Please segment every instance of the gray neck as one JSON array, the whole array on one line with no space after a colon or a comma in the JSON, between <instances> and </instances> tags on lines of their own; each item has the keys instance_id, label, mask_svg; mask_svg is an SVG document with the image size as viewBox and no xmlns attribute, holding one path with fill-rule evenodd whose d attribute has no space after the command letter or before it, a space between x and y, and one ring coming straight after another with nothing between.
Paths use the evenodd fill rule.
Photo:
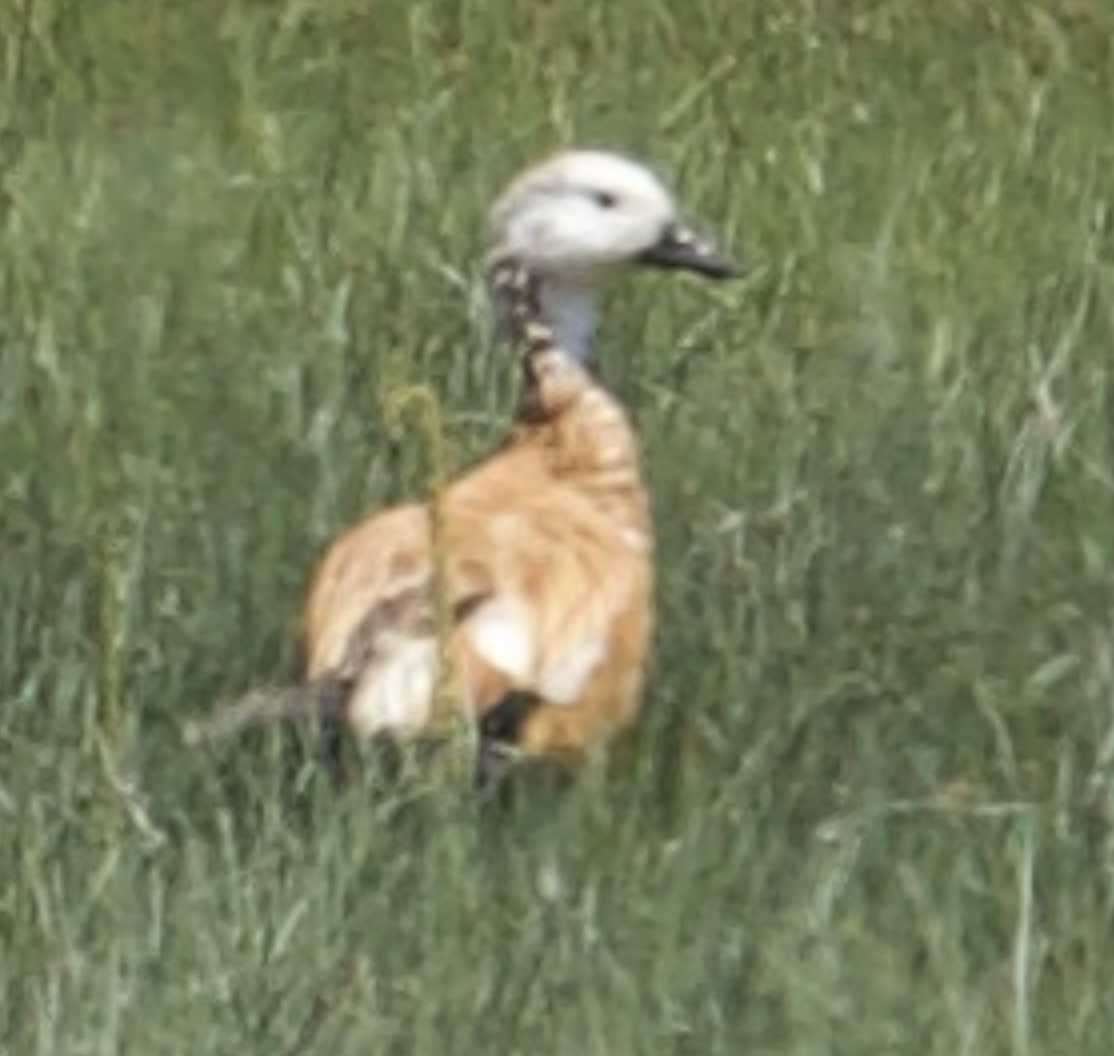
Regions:
<instances>
[{"instance_id":1,"label":"gray neck","mask_svg":"<svg viewBox=\"0 0 1114 1056\"><path fill-rule=\"evenodd\" d=\"M552 329L556 345L582 364L590 365L594 359L592 346L599 319L599 305L597 292L588 285L545 278L539 284L539 305L543 322Z\"/></svg>"}]
</instances>

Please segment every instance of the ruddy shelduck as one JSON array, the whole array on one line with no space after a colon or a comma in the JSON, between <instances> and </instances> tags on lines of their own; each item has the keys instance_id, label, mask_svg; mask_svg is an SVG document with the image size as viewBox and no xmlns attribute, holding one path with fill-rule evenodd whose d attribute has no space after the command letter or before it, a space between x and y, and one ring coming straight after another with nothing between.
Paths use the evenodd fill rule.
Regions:
<instances>
[{"instance_id":1,"label":"ruddy shelduck","mask_svg":"<svg viewBox=\"0 0 1114 1056\"><path fill-rule=\"evenodd\" d=\"M510 435L500 449L428 500L373 514L344 533L328 548L311 581L304 613L305 682L295 689L254 695L192 728L193 739L211 739L247 725L303 714L340 721L362 738L409 739L438 732L453 714L475 720L481 735L477 779L483 784L506 752L579 759L631 724L640 708L653 623L654 540L637 436L622 405L597 378L592 345L602 284L613 274L635 264L687 270L716 279L735 274L734 265L681 224L672 197L650 170L624 157L603 151L566 151L528 170L499 198L491 213L492 247L487 259L488 285L501 328L521 358L522 388Z\"/></svg>"}]
</instances>

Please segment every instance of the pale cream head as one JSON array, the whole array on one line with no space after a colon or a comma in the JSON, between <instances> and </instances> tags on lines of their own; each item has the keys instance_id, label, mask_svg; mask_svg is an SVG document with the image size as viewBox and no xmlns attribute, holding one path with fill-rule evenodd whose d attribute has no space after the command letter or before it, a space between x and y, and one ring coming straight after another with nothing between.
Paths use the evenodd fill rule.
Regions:
<instances>
[{"instance_id":1,"label":"pale cream head","mask_svg":"<svg viewBox=\"0 0 1114 1056\"><path fill-rule=\"evenodd\" d=\"M680 221L674 200L661 181L647 167L616 153L593 150L569 150L556 155L519 175L494 205L490 215L491 242L490 262L513 260L536 276L545 322L554 329L561 346L579 359L589 359L592 334L596 328L598 288L611 273L635 264L689 270L714 279L735 275L738 269L709 242L697 237Z\"/></svg>"},{"instance_id":2,"label":"pale cream head","mask_svg":"<svg viewBox=\"0 0 1114 1056\"><path fill-rule=\"evenodd\" d=\"M521 174L497 201L491 212L493 255L514 258L542 277L592 280L618 266L640 262L684 267L715 277L724 277L736 270L708 244L695 237L680 222L673 198L659 179L648 168L621 155L604 151L572 150L558 154ZM657 259L656 252L664 244L674 251L670 259ZM688 251L681 260L675 250L683 246Z\"/></svg>"}]
</instances>

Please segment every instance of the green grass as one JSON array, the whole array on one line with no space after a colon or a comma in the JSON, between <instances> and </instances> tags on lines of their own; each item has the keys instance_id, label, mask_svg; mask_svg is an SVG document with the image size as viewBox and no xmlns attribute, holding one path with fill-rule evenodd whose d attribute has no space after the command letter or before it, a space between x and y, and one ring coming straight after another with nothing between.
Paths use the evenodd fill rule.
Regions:
<instances>
[{"instance_id":1,"label":"green grass","mask_svg":"<svg viewBox=\"0 0 1114 1056\"><path fill-rule=\"evenodd\" d=\"M14 1056L138 1053L400 1054L1095 1054L1114 1052L1114 262L1110 102L1114 95L1114 13L1103 0L819 3L746 0L492 3L383 0L0 0L0 1052ZM746 283L715 289L648 276L616 291L605 324L605 370L639 417L659 515L661 628L646 718L614 771L563 793L529 787L505 815L479 810L451 764L383 781L373 768L344 795L278 731L207 753L182 748L178 725L219 699L291 672L301 591L322 544L362 509L425 489L431 461L417 422L391 404L403 385L430 384L441 400L450 449L461 465L501 435L514 373L488 336L475 285L486 201L519 165L558 144L616 146L653 159L700 222L750 259Z\"/></svg>"}]
</instances>

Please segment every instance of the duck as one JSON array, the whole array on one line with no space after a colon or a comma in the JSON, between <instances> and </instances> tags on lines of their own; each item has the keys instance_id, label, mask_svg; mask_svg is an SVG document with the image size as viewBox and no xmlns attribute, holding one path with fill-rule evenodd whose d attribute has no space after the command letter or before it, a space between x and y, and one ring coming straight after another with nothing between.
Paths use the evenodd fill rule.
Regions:
<instances>
[{"instance_id":1,"label":"duck","mask_svg":"<svg viewBox=\"0 0 1114 1056\"><path fill-rule=\"evenodd\" d=\"M521 376L518 401L502 445L426 499L371 513L343 532L327 547L310 578L302 619L304 667L300 684L280 692L255 693L187 731L191 742L214 740L247 726L303 716L346 727L360 740L408 741L438 736L462 717L478 731L475 784L490 785L512 757L559 759L574 764L602 751L640 715L654 626L654 531L638 435L625 406L600 378L595 343L603 292L618 275L639 268L669 269L720 281L740 273L735 262L684 223L671 193L649 166L617 152L577 149L553 155L515 177L490 210L486 281L499 333L515 354Z\"/></svg>"}]
</instances>

